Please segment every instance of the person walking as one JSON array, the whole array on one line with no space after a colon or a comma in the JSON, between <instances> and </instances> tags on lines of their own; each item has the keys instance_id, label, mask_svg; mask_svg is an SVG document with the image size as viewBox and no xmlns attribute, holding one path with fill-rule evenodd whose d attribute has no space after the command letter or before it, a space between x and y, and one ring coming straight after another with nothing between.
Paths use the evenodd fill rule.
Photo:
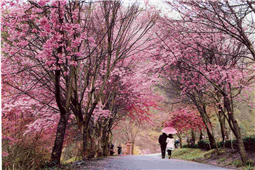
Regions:
<instances>
[{"instance_id":1,"label":"person walking","mask_svg":"<svg viewBox=\"0 0 255 170\"><path fill-rule=\"evenodd\" d=\"M188 135L187 137L187 141L186 139L187 143L188 148L190 148L190 139Z\"/></svg>"},{"instance_id":2,"label":"person walking","mask_svg":"<svg viewBox=\"0 0 255 170\"><path fill-rule=\"evenodd\" d=\"M167 149L169 160L171 157L171 153L173 149L174 151L175 145L174 147L175 141L172 135L173 134L169 134L167 137L166 143L167 143L166 149Z\"/></svg>"},{"instance_id":3,"label":"person walking","mask_svg":"<svg viewBox=\"0 0 255 170\"><path fill-rule=\"evenodd\" d=\"M165 158L166 147L167 143L166 144L167 136L165 133L162 133L159 137L158 141L159 141L161 149L162 160L163 159Z\"/></svg>"},{"instance_id":4,"label":"person walking","mask_svg":"<svg viewBox=\"0 0 255 170\"><path fill-rule=\"evenodd\" d=\"M120 144L117 148L118 148L118 155L121 155L122 153L122 148Z\"/></svg>"},{"instance_id":5,"label":"person walking","mask_svg":"<svg viewBox=\"0 0 255 170\"><path fill-rule=\"evenodd\" d=\"M175 148L177 149L178 148L179 144L180 143L178 139L176 139L175 142Z\"/></svg>"},{"instance_id":6,"label":"person walking","mask_svg":"<svg viewBox=\"0 0 255 170\"><path fill-rule=\"evenodd\" d=\"M115 144L111 143L110 148L110 155L113 155L114 153L114 145Z\"/></svg>"}]
</instances>

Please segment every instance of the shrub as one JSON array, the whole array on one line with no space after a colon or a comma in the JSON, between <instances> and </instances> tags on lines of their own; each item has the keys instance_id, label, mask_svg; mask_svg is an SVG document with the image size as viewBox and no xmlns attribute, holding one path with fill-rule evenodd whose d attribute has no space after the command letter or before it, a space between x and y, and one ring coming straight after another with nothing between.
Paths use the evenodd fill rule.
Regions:
<instances>
[{"instance_id":1,"label":"shrub","mask_svg":"<svg viewBox=\"0 0 255 170\"><path fill-rule=\"evenodd\" d=\"M193 146L183 145L182 148L199 148L198 144L194 144Z\"/></svg>"},{"instance_id":2,"label":"shrub","mask_svg":"<svg viewBox=\"0 0 255 170\"><path fill-rule=\"evenodd\" d=\"M182 148L188 148L188 145L183 145Z\"/></svg>"},{"instance_id":3,"label":"shrub","mask_svg":"<svg viewBox=\"0 0 255 170\"><path fill-rule=\"evenodd\" d=\"M198 144L196 144L191 148L199 148Z\"/></svg>"},{"instance_id":4,"label":"shrub","mask_svg":"<svg viewBox=\"0 0 255 170\"><path fill-rule=\"evenodd\" d=\"M225 147L227 148L231 148L231 140L226 140L228 141L225 141ZM238 147L237 142L236 140L232 140L234 150L235 149L239 148ZM223 147L224 145L222 140L219 145L221 147Z\"/></svg>"},{"instance_id":5,"label":"shrub","mask_svg":"<svg viewBox=\"0 0 255 170\"><path fill-rule=\"evenodd\" d=\"M198 142L198 148L203 149L210 150L210 148L209 139L203 139L199 141Z\"/></svg>"},{"instance_id":6,"label":"shrub","mask_svg":"<svg viewBox=\"0 0 255 170\"><path fill-rule=\"evenodd\" d=\"M67 144L63 150L61 158L62 159L60 160L64 162L71 159L74 158L82 156L82 148L81 150L82 144L80 142L76 142L74 141L68 145Z\"/></svg>"},{"instance_id":7,"label":"shrub","mask_svg":"<svg viewBox=\"0 0 255 170\"><path fill-rule=\"evenodd\" d=\"M28 138L24 137L24 139L22 139L15 143L10 143L10 141L6 139L3 140L3 150L5 154L2 158L3 163L2 168L3 170L16 169L32 169L30 170L36 169L44 164L49 160L45 155L49 155L48 150L42 147L43 145L39 138L37 137L32 138L32 137Z\"/></svg>"},{"instance_id":8,"label":"shrub","mask_svg":"<svg viewBox=\"0 0 255 170\"><path fill-rule=\"evenodd\" d=\"M250 135L252 136L246 136L244 139L243 137L243 141L245 146L246 151L250 151L255 152L255 135ZM225 140L225 147L230 148L231 148L231 140L227 140L226 142ZM236 140L232 140L233 144L233 148L236 149L238 149L238 145ZM221 141L219 146L222 147L223 147L223 141Z\"/></svg>"},{"instance_id":9,"label":"shrub","mask_svg":"<svg viewBox=\"0 0 255 170\"><path fill-rule=\"evenodd\" d=\"M255 152L255 135L250 135L252 136L248 136L243 139L245 147L245 148L247 151L251 151Z\"/></svg>"}]
</instances>

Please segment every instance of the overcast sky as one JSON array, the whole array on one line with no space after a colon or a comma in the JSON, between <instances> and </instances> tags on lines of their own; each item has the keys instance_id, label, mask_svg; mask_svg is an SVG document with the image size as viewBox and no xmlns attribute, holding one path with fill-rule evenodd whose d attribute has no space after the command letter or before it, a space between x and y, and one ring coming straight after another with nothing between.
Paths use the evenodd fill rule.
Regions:
<instances>
[{"instance_id":1,"label":"overcast sky","mask_svg":"<svg viewBox=\"0 0 255 170\"><path fill-rule=\"evenodd\" d=\"M135 2L138 2L141 7L145 7L145 1L148 1L148 4L151 5L155 6L158 10L161 10L163 14L167 14L169 17L177 19L178 13L176 12L170 12L169 9L170 9L169 5L164 2L167 0L122 0L124 6L125 5L127 6ZM173 0L169 0L167 1L171 1Z\"/></svg>"}]
</instances>

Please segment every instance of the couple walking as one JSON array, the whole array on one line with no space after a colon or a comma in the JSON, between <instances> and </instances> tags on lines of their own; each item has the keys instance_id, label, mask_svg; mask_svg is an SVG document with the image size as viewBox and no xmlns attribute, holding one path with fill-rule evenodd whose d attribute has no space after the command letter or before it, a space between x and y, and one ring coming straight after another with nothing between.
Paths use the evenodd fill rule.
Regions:
<instances>
[{"instance_id":1,"label":"couple walking","mask_svg":"<svg viewBox=\"0 0 255 170\"><path fill-rule=\"evenodd\" d=\"M166 135L168 134L164 133L159 136L159 141L161 149L162 158L164 159L165 157L165 153L167 149L169 160L171 157L171 153L173 149L174 151L175 146L174 148L175 141L172 135L173 134Z\"/></svg>"}]
</instances>

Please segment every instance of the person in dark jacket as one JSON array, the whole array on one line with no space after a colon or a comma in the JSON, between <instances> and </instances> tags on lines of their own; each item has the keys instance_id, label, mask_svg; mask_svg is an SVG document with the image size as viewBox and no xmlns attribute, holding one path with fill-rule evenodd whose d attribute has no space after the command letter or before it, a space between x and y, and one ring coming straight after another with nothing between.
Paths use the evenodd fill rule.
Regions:
<instances>
[{"instance_id":1,"label":"person in dark jacket","mask_svg":"<svg viewBox=\"0 0 255 170\"><path fill-rule=\"evenodd\" d=\"M113 155L114 153L114 144L111 143L110 148L110 155Z\"/></svg>"},{"instance_id":2,"label":"person in dark jacket","mask_svg":"<svg viewBox=\"0 0 255 170\"><path fill-rule=\"evenodd\" d=\"M162 159L163 158L165 158L166 147L167 143L166 144L167 135L164 133L160 135L158 140L160 144L161 150Z\"/></svg>"},{"instance_id":3,"label":"person in dark jacket","mask_svg":"<svg viewBox=\"0 0 255 170\"><path fill-rule=\"evenodd\" d=\"M122 148L120 144L117 148L118 148L118 154L121 155L122 153Z\"/></svg>"},{"instance_id":4,"label":"person in dark jacket","mask_svg":"<svg viewBox=\"0 0 255 170\"><path fill-rule=\"evenodd\" d=\"M180 143L178 139L176 139L175 142L175 148L178 148L179 144Z\"/></svg>"}]
</instances>

